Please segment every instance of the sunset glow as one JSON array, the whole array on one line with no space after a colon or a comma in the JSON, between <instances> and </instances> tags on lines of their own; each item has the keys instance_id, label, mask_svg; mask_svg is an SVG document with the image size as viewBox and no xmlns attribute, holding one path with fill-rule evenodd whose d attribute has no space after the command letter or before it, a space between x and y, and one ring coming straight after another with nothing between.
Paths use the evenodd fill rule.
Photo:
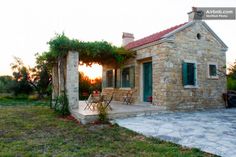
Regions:
<instances>
[{"instance_id":1,"label":"sunset glow","mask_svg":"<svg viewBox=\"0 0 236 157\"><path fill-rule=\"evenodd\" d=\"M91 79L94 79L100 77L101 79L102 75L102 66L98 64L93 64L90 68L90 66L83 65L79 65L79 71L84 73L86 75Z\"/></svg>"}]
</instances>

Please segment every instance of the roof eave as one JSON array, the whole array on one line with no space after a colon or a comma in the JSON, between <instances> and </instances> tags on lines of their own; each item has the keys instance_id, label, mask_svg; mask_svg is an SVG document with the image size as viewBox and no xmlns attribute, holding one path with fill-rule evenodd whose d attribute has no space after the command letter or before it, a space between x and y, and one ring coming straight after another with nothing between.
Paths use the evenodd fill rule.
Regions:
<instances>
[{"instance_id":1,"label":"roof eave","mask_svg":"<svg viewBox=\"0 0 236 157\"><path fill-rule=\"evenodd\" d=\"M192 22L189 22L180 27L176 29L171 32L170 32L162 37L167 38L183 30L188 27L189 27L195 23L195 21L190 21Z\"/></svg>"},{"instance_id":2,"label":"roof eave","mask_svg":"<svg viewBox=\"0 0 236 157\"><path fill-rule=\"evenodd\" d=\"M221 49L227 51L228 49L228 47L217 35L206 23L206 22L203 21L202 23L205 27L215 38L222 46L223 48Z\"/></svg>"},{"instance_id":3,"label":"roof eave","mask_svg":"<svg viewBox=\"0 0 236 157\"><path fill-rule=\"evenodd\" d=\"M173 43L174 41L174 39L172 38L162 38L162 39L155 41L154 41L150 43L148 43L144 45L129 49L130 50L135 51L146 48L147 47L148 47L160 44L164 42L166 42Z\"/></svg>"},{"instance_id":4,"label":"roof eave","mask_svg":"<svg viewBox=\"0 0 236 157\"><path fill-rule=\"evenodd\" d=\"M151 46L163 43L164 42L174 42L174 40L170 37L177 33L185 29L186 28L191 26L197 22L195 21L191 21L178 28L174 30L163 36L160 40L154 41L150 43L140 46L128 49L134 51L138 50ZM215 38L222 46L222 51L227 51L228 49L228 47L216 34L204 21L201 21L203 25Z\"/></svg>"}]
</instances>

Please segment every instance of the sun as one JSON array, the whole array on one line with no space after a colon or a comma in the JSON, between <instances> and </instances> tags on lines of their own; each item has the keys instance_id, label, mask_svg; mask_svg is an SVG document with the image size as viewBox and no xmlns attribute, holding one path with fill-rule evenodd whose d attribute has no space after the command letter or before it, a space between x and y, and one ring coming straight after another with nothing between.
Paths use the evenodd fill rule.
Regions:
<instances>
[{"instance_id":1,"label":"sun","mask_svg":"<svg viewBox=\"0 0 236 157\"><path fill-rule=\"evenodd\" d=\"M91 79L100 78L102 77L102 66L98 64L92 64L90 68L90 66L83 65L79 65L79 71L84 73L86 75Z\"/></svg>"}]
</instances>

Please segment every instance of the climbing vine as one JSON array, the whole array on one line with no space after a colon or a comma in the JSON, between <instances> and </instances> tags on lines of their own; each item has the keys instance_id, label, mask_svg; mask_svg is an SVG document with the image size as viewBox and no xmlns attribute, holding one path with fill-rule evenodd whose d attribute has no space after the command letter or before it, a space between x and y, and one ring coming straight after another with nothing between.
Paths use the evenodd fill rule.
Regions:
<instances>
[{"instance_id":1,"label":"climbing vine","mask_svg":"<svg viewBox=\"0 0 236 157\"><path fill-rule=\"evenodd\" d=\"M66 55L69 51L75 51L79 52L79 57L81 65L82 64L90 65L93 63L97 63L102 65L106 64L107 65L119 66L119 65L123 64L124 61L130 58L135 56L135 52L129 51L122 47L117 47L105 41L86 42L77 40L78 39L70 39L66 36L63 34L58 34L48 42L49 46L49 51L43 53L37 57L37 60L42 60L48 63L49 64L54 62L58 57L62 57Z\"/></svg>"},{"instance_id":2,"label":"climbing vine","mask_svg":"<svg viewBox=\"0 0 236 157\"><path fill-rule=\"evenodd\" d=\"M116 68L122 65L126 60L135 56L135 52L129 51L122 47L117 47L105 41L86 42L75 39L71 39L63 34L58 34L48 42L49 46L49 51L41 54L36 54L36 60L37 64L47 65L47 68L52 70L58 67L57 71L61 81L58 85L62 88L59 90L59 87L55 86L55 91L62 93L57 96L55 104L52 103L52 106L55 110L63 115L70 115L69 104L66 93L65 83L66 79L65 72L65 57L69 51L75 51L79 53L79 60L80 64L90 65L94 63L97 63L101 65L111 65ZM101 115L101 119L106 120L106 115L104 110ZM62 89L64 89L63 91L59 91Z\"/></svg>"}]
</instances>

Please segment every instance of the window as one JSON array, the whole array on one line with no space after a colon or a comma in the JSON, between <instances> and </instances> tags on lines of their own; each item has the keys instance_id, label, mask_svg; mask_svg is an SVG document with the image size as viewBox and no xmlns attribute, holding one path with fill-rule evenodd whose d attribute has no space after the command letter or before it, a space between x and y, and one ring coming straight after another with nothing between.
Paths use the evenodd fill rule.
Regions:
<instances>
[{"instance_id":1,"label":"window","mask_svg":"<svg viewBox=\"0 0 236 157\"><path fill-rule=\"evenodd\" d=\"M208 78L218 78L217 71L218 66L217 65L216 63L208 63Z\"/></svg>"},{"instance_id":2,"label":"window","mask_svg":"<svg viewBox=\"0 0 236 157\"><path fill-rule=\"evenodd\" d=\"M127 67L122 69L121 74L121 87L126 88L133 88L134 86L134 66L130 66L132 67Z\"/></svg>"},{"instance_id":3,"label":"window","mask_svg":"<svg viewBox=\"0 0 236 157\"><path fill-rule=\"evenodd\" d=\"M187 62L188 61L184 62L183 61L182 67L182 71L183 85L186 87L190 87L197 86L197 67L195 62L189 62L191 61Z\"/></svg>"},{"instance_id":4,"label":"window","mask_svg":"<svg viewBox=\"0 0 236 157\"><path fill-rule=\"evenodd\" d=\"M124 68L122 71L122 87L130 87L130 69L128 68Z\"/></svg>"},{"instance_id":5,"label":"window","mask_svg":"<svg viewBox=\"0 0 236 157\"><path fill-rule=\"evenodd\" d=\"M200 40L201 38L201 34L199 33L197 33L197 39Z\"/></svg>"},{"instance_id":6,"label":"window","mask_svg":"<svg viewBox=\"0 0 236 157\"><path fill-rule=\"evenodd\" d=\"M106 81L106 87L113 87L113 70L110 70L106 72L106 79L107 83Z\"/></svg>"}]
</instances>

